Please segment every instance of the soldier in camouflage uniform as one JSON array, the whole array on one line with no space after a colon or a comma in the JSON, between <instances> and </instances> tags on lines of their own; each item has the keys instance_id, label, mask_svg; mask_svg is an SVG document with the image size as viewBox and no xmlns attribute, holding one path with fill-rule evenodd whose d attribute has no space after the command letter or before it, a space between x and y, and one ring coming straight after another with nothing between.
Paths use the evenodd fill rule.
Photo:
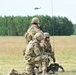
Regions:
<instances>
[{"instance_id":1,"label":"soldier in camouflage uniform","mask_svg":"<svg viewBox=\"0 0 76 75\"><path fill-rule=\"evenodd\" d=\"M48 55L48 58L50 56L53 60L53 62L55 62L54 51L53 53L50 41L50 35L47 31L45 34L44 32L44 40L41 42L42 52L43 55ZM42 64L42 70L44 75L47 75L46 71L46 67L47 67L49 63L48 64L48 59L47 62L43 61Z\"/></svg>"},{"instance_id":2,"label":"soldier in camouflage uniform","mask_svg":"<svg viewBox=\"0 0 76 75\"><path fill-rule=\"evenodd\" d=\"M31 25L27 31L24 36L25 36L25 39L28 45L28 42L32 40L33 36L38 32L42 30L40 30L39 19L36 17L34 17L31 21Z\"/></svg>"},{"instance_id":3,"label":"soldier in camouflage uniform","mask_svg":"<svg viewBox=\"0 0 76 75\"><path fill-rule=\"evenodd\" d=\"M39 32L40 33L36 33L33 39L33 40L30 41L27 46L25 53L25 70L27 74L28 75L32 75L32 71L35 65L35 64L39 64L40 62L41 61L45 59L47 59L47 57L40 54L42 53L40 52L41 48L40 43L42 39L43 41L43 35ZM37 71L37 73L38 73L38 72Z\"/></svg>"}]
</instances>

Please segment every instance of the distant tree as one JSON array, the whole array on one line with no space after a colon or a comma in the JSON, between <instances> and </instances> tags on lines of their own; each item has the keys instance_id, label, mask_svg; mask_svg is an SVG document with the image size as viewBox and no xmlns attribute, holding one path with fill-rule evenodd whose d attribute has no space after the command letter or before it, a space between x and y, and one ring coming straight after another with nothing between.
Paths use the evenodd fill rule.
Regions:
<instances>
[{"instance_id":1,"label":"distant tree","mask_svg":"<svg viewBox=\"0 0 76 75\"><path fill-rule=\"evenodd\" d=\"M8 17L6 16L4 16L4 34L5 36L8 35L8 31L7 33L8 29Z\"/></svg>"},{"instance_id":2,"label":"distant tree","mask_svg":"<svg viewBox=\"0 0 76 75\"><path fill-rule=\"evenodd\" d=\"M76 24L73 24L74 28L74 32L73 35L76 35Z\"/></svg>"},{"instance_id":3,"label":"distant tree","mask_svg":"<svg viewBox=\"0 0 76 75\"><path fill-rule=\"evenodd\" d=\"M50 34L51 28L51 17L47 15L45 16L41 15L40 17L39 15L40 25L41 27L44 32L49 32Z\"/></svg>"},{"instance_id":4,"label":"distant tree","mask_svg":"<svg viewBox=\"0 0 76 75\"><path fill-rule=\"evenodd\" d=\"M65 17L63 18L64 17L59 18L62 20L62 24L60 24L61 26L61 35L69 35L73 34L74 31L72 22L70 21Z\"/></svg>"},{"instance_id":5,"label":"distant tree","mask_svg":"<svg viewBox=\"0 0 76 75\"><path fill-rule=\"evenodd\" d=\"M16 16L14 20L17 32L18 37L19 36L23 34L21 34L22 32L22 24L23 26L22 17L20 16Z\"/></svg>"},{"instance_id":6,"label":"distant tree","mask_svg":"<svg viewBox=\"0 0 76 75\"><path fill-rule=\"evenodd\" d=\"M73 34L74 31L72 22L70 21L65 17L63 17L65 18L61 17L57 16L59 17L54 16L53 18L52 16L52 26L53 24L52 28L53 26L52 32L53 30L54 35L69 35Z\"/></svg>"},{"instance_id":7,"label":"distant tree","mask_svg":"<svg viewBox=\"0 0 76 75\"><path fill-rule=\"evenodd\" d=\"M17 33L16 29L15 24L13 19L15 18L12 16L8 16L7 23L8 23L7 30L8 35L12 35L10 36L15 35L16 35L16 31Z\"/></svg>"},{"instance_id":8,"label":"distant tree","mask_svg":"<svg viewBox=\"0 0 76 75\"><path fill-rule=\"evenodd\" d=\"M60 34L59 31L59 21L57 17L55 16L53 16L52 19L52 23L51 27L52 31L51 30L52 34L50 35L59 35Z\"/></svg>"},{"instance_id":9,"label":"distant tree","mask_svg":"<svg viewBox=\"0 0 76 75\"><path fill-rule=\"evenodd\" d=\"M5 25L5 21L3 17L1 15L0 17L0 35L3 36L6 34L7 36L7 28L6 30L7 26Z\"/></svg>"}]
</instances>

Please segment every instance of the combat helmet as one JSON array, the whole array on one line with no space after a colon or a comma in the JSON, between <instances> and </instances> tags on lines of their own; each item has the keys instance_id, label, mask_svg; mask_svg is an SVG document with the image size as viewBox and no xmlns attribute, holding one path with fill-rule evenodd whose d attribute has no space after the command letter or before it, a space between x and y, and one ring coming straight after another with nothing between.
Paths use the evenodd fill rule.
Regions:
<instances>
[{"instance_id":1,"label":"combat helmet","mask_svg":"<svg viewBox=\"0 0 76 75\"><path fill-rule=\"evenodd\" d=\"M45 32L44 35L44 39L51 36L50 35L48 32L47 32Z\"/></svg>"},{"instance_id":2,"label":"combat helmet","mask_svg":"<svg viewBox=\"0 0 76 75\"><path fill-rule=\"evenodd\" d=\"M35 34L33 38L33 39L40 40L40 41L44 39L44 35L40 32L39 32Z\"/></svg>"},{"instance_id":3,"label":"combat helmet","mask_svg":"<svg viewBox=\"0 0 76 75\"><path fill-rule=\"evenodd\" d=\"M35 17L31 20L31 24L36 23L40 24L39 23L39 19L36 17Z\"/></svg>"}]
</instances>

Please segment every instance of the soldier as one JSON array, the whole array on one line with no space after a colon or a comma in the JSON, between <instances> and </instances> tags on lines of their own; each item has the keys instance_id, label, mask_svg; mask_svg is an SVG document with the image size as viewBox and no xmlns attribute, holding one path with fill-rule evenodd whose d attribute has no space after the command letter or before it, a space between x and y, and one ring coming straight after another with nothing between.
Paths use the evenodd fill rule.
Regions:
<instances>
[{"instance_id":1,"label":"soldier","mask_svg":"<svg viewBox=\"0 0 76 75\"><path fill-rule=\"evenodd\" d=\"M39 19L36 17L34 17L31 21L31 25L25 34L25 39L28 45L28 42L32 40L34 35L38 32L42 30L40 30Z\"/></svg>"},{"instance_id":2,"label":"soldier","mask_svg":"<svg viewBox=\"0 0 76 75\"><path fill-rule=\"evenodd\" d=\"M43 55L48 55L48 58L50 56L53 60L53 62L55 62L54 51L53 53L50 41L50 35L47 31L45 34L44 32L44 40L41 42L42 52ZM47 70L46 66L47 67L49 63L47 59L47 62L43 61L45 62L42 62L42 66L43 74L46 74L47 75L46 68Z\"/></svg>"},{"instance_id":3,"label":"soldier","mask_svg":"<svg viewBox=\"0 0 76 75\"><path fill-rule=\"evenodd\" d=\"M41 61L47 59L47 57L40 54L42 53L40 52L41 48L40 43L42 39L43 41L43 35L39 32L37 33L36 33L33 39L33 40L30 41L27 46L25 53L25 63L26 67L25 65L25 70L27 74L25 75L32 75L32 71L35 65L35 64L39 64L40 62ZM38 74L38 71L35 72Z\"/></svg>"}]
</instances>

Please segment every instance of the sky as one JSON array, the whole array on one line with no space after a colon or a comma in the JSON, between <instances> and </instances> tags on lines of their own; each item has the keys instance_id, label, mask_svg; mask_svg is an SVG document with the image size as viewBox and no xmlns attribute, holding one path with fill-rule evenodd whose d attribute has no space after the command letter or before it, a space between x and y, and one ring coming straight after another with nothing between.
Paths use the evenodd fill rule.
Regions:
<instances>
[{"instance_id":1,"label":"sky","mask_svg":"<svg viewBox=\"0 0 76 75\"><path fill-rule=\"evenodd\" d=\"M0 16L24 16L31 15L29 16L40 15L48 15L52 17L53 16L67 17L68 19L72 21L72 23L75 23L76 25L76 0L0 0ZM37 7L41 9L34 10L35 7Z\"/></svg>"}]
</instances>

